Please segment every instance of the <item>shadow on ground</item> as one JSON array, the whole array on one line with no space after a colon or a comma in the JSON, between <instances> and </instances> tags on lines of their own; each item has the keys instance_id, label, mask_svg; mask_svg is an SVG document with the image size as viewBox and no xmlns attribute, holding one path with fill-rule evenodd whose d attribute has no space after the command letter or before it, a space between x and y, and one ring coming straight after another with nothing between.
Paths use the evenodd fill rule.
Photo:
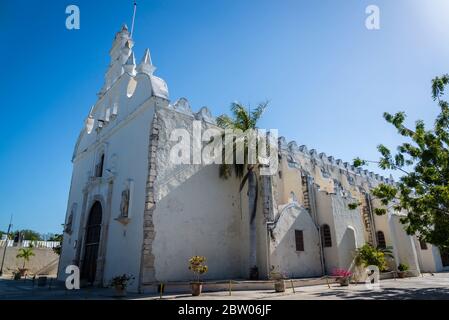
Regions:
<instances>
[{"instance_id":1,"label":"shadow on ground","mask_svg":"<svg viewBox=\"0 0 449 320\"><path fill-rule=\"evenodd\" d=\"M338 291L334 290L325 292L314 293L310 294L318 298L323 297L335 297L348 300L352 299L355 300L359 299L392 300L407 300L411 299L428 300L449 300L449 288L443 288L439 287L431 288L404 288L382 287L381 290L353 291Z\"/></svg>"}]
</instances>

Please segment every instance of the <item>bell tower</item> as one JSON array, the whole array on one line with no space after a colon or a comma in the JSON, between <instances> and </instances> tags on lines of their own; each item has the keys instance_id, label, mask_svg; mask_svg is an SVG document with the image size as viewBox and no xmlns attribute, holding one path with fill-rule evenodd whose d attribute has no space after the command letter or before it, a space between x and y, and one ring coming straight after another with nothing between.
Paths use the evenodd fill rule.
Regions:
<instances>
[{"instance_id":1,"label":"bell tower","mask_svg":"<svg viewBox=\"0 0 449 320\"><path fill-rule=\"evenodd\" d=\"M102 97L105 93L115 82L122 74L131 69L134 69L129 65L133 63L135 66L133 51L134 42L131 38L128 28L125 23L121 29L116 35L113 42L112 47L109 52L111 60L107 71L105 75L105 82L103 87L98 94L99 97Z\"/></svg>"}]
</instances>

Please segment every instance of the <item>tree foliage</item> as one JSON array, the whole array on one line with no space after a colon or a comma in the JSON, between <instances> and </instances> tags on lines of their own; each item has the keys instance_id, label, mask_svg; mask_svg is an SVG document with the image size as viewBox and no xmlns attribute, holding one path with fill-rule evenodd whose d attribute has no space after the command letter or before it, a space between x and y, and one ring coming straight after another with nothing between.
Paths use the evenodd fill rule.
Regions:
<instances>
[{"instance_id":1,"label":"tree foliage","mask_svg":"<svg viewBox=\"0 0 449 320\"><path fill-rule=\"evenodd\" d=\"M384 113L384 119L396 128L398 133L406 140L393 152L383 144L379 145L377 149L382 156L377 163L381 169L398 170L403 174L395 185L382 184L373 190L373 194L379 199L384 206L392 205L394 209L399 211L403 210L408 213L400 221L405 224L408 234L415 234L422 240L444 248L449 248L449 138L449 103L443 99L444 91L449 82L449 75L443 75L432 80L431 94L434 101L438 104L439 112L431 129L426 128L425 123L421 120L416 121L414 127L405 126L406 113L402 112L394 114ZM357 158L353 160L355 166L365 165L368 161ZM380 209L376 214L385 214L388 210Z\"/></svg>"},{"instance_id":2,"label":"tree foliage","mask_svg":"<svg viewBox=\"0 0 449 320\"><path fill-rule=\"evenodd\" d=\"M20 236L22 240L41 241L42 239L42 238L41 234L33 230L27 229L23 229L25 230L18 230L14 232L14 236L19 235L21 235Z\"/></svg>"},{"instance_id":3,"label":"tree foliage","mask_svg":"<svg viewBox=\"0 0 449 320\"><path fill-rule=\"evenodd\" d=\"M17 253L16 258L23 259L23 268L25 268L26 261L27 263L33 255L34 257L35 255L34 251L33 253L33 248L21 248L18 251L18 255Z\"/></svg>"},{"instance_id":4,"label":"tree foliage","mask_svg":"<svg viewBox=\"0 0 449 320\"><path fill-rule=\"evenodd\" d=\"M222 115L217 118L217 125L223 129L229 129L235 131L235 132L240 131L244 134L250 130L256 129L258 121L259 121L268 105L268 102L260 103L255 109L251 111L239 102L233 102L230 108L232 116ZM221 164L219 170L220 177L226 179L231 176L233 168L237 177L242 178L245 171L245 166L247 163L248 149L249 147L247 138L243 142L244 163L237 163L235 157L236 157L237 145L235 140L232 146L234 159L233 158L232 164L226 163ZM250 171L254 166L249 166Z\"/></svg>"},{"instance_id":5,"label":"tree foliage","mask_svg":"<svg viewBox=\"0 0 449 320\"><path fill-rule=\"evenodd\" d=\"M54 234L53 236L49 238L49 241L54 241L59 242L61 243L57 246L53 248L53 252L57 254L58 255L62 254L61 253L63 238L63 234Z\"/></svg>"}]
</instances>

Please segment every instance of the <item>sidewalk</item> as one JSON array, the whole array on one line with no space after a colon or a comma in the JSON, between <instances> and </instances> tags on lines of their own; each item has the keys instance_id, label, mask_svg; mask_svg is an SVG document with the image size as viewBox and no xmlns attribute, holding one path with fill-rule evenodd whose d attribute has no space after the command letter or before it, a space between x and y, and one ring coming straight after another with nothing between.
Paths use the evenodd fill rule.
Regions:
<instances>
[{"instance_id":1,"label":"sidewalk","mask_svg":"<svg viewBox=\"0 0 449 320\"><path fill-rule=\"evenodd\" d=\"M283 300L355 300L359 299L378 300L386 299L393 300L416 299L449 299L449 273L437 273L433 275L427 274L422 277L417 277L393 280L395 279L381 280L379 290L368 289L364 284L351 285L347 287L341 287L337 284L332 284L330 289L325 285L319 285L295 288L295 293L287 285L285 293L276 293L272 290L233 291L231 297L228 291L212 292L203 293L200 297L193 297L189 294L168 294L163 296L162 300ZM115 300L112 289L104 288L87 288L69 291L60 286L51 288L32 286L32 280L15 281L3 278L0 281L0 300L49 300L53 299L60 300ZM161 296L152 294L130 294L125 298L131 300L159 300Z\"/></svg>"}]
</instances>

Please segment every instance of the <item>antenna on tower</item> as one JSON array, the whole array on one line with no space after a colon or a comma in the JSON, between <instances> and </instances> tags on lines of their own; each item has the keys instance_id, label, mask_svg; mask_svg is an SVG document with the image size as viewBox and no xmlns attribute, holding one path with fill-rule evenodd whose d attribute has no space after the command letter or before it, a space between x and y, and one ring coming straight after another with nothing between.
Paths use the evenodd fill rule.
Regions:
<instances>
[{"instance_id":1,"label":"antenna on tower","mask_svg":"<svg viewBox=\"0 0 449 320\"><path fill-rule=\"evenodd\" d=\"M131 29L130 37L132 38L134 29L135 18L136 14L137 4L135 0L134 3L134 8L132 20Z\"/></svg>"}]
</instances>

